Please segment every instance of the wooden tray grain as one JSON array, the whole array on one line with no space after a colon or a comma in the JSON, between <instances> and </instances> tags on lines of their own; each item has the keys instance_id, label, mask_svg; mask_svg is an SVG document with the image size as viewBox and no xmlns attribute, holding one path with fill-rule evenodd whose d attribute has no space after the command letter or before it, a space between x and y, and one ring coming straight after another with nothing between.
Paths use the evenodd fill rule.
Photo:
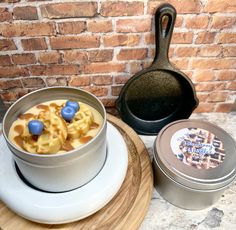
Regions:
<instances>
[{"instance_id":1,"label":"wooden tray grain","mask_svg":"<svg viewBox=\"0 0 236 230\"><path fill-rule=\"evenodd\" d=\"M153 176L152 169L148 153L143 143L136 133L127 125L119 119L108 114L108 121L112 123L122 134L129 150L128 162L128 169L126 177L119 191L113 199L103 208L94 214L82 220L66 224L54 225L39 224L27 220L14 213L9 209L0 201L0 230L11 230L28 229L32 230L39 229L63 229L67 230L76 229L85 230L89 229L110 230L122 229L127 230L131 230L138 229L145 216L149 206L153 188Z\"/></svg>"}]
</instances>

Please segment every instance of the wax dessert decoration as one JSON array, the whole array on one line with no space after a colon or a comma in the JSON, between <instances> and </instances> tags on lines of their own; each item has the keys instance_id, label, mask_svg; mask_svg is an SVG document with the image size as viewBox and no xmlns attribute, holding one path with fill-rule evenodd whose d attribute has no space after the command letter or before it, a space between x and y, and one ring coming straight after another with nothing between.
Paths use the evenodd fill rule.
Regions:
<instances>
[{"instance_id":1,"label":"wax dessert decoration","mask_svg":"<svg viewBox=\"0 0 236 230\"><path fill-rule=\"evenodd\" d=\"M32 107L24 113L19 115L16 121L11 126L9 134L9 139L18 147L30 153L47 154L62 153L60 152L70 151L92 140L100 130L103 119L100 113L88 104L80 102L68 100L55 100L41 103Z\"/></svg>"},{"instance_id":2,"label":"wax dessert decoration","mask_svg":"<svg viewBox=\"0 0 236 230\"><path fill-rule=\"evenodd\" d=\"M75 112L77 112L78 111L80 107L78 102L74 101L69 101L69 99L66 103L66 107L67 106L74 108Z\"/></svg>"},{"instance_id":3,"label":"wax dessert decoration","mask_svg":"<svg viewBox=\"0 0 236 230\"><path fill-rule=\"evenodd\" d=\"M43 122L42 122L38 120L32 120L28 123L28 127L29 131L32 135L41 135L43 130L44 126Z\"/></svg>"},{"instance_id":4,"label":"wax dessert decoration","mask_svg":"<svg viewBox=\"0 0 236 230\"><path fill-rule=\"evenodd\" d=\"M62 108L61 111L61 116L67 121L71 121L75 115L75 110L74 108L69 106L66 106Z\"/></svg>"}]
</instances>

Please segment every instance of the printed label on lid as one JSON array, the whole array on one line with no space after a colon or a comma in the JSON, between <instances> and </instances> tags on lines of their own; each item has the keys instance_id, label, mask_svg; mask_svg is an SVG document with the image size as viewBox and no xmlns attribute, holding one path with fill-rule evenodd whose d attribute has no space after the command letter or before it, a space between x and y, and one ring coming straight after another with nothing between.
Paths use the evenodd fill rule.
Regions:
<instances>
[{"instance_id":1,"label":"printed label on lid","mask_svg":"<svg viewBox=\"0 0 236 230\"><path fill-rule=\"evenodd\" d=\"M199 169L205 169L214 168L218 166L224 160L225 156L225 152L223 144L221 140L216 136L212 133L206 130L198 128L185 128L175 132L171 139L171 148L174 155L181 161L185 164Z\"/></svg>"}]
</instances>

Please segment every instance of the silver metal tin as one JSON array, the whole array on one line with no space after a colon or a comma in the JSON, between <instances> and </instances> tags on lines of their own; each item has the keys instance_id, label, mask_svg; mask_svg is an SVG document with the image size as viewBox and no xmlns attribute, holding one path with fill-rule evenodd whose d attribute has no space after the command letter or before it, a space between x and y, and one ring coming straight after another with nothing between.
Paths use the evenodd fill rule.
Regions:
<instances>
[{"instance_id":1,"label":"silver metal tin","mask_svg":"<svg viewBox=\"0 0 236 230\"><path fill-rule=\"evenodd\" d=\"M202 209L211 205L218 200L226 188L236 177L236 146L232 137L219 127L208 122L187 119L173 122L163 128L158 135L154 144L154 158L153 162L154 176L154 183L157 190L163 197L171 203L179 207L192 210Z\"/></svg>"},{"instance_id":2,"label":"silver metal tin","mask_svg":"<svg viewBox=\"0 0 236 230\"><path fill-rule=\"evenodd\" d=\"M43 190L54 192L59 192L71 190L81 186L95 177L102 168L106 158L106 131L107 125L106 116L106 112L104 107L100 100L90 93L81 89L69 87L51 87L38 90L28 94L22 97L9 108L3 119L3 134L8 145L19 168L24 177L33 185ZM58 99L64 99L77 100L88 104L96 109L101 114L104 119L100 130L96 136L89 142L71 151L65 153L48 155L34 154L27 152L18 148L8 139L8 135L11 125L17 118L19 114L23 113L33 106L43 102Z\"/></svg>"}]
</instances>

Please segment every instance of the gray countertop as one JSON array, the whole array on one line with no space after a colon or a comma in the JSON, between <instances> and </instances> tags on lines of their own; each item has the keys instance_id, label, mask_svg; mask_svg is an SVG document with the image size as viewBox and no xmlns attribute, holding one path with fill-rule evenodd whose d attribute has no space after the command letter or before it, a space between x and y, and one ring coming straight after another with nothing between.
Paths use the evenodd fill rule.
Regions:
<instances>
[{"instance_id":1,"label":"gray countertop","mask_svg":"<svg viewBox=\"0 0 236 230\"><path fill-rule=\"evenodd\" d=\"M227 189L224 193L219 201L212 206L206 209L199 211L190 211L181 209L172 205L166 201L154 190L149 209L141 226L140 225L140 230L160 230L164 229L173 230L204 230L213 228L215 230L232 229L236 229L236 179ZM226 131L236 140L236 113L207 113L203 114L193 114L190 118L196 119L205 120L217 125L222 128ZM156 136L140 136L147 148L152 160L153 155L153 151L152 147ZM1 123L0 125L0 131L1 129Z\"/></svg>"},{"instance_id":2,"label":"gray countertop","mask_svg":"<svg viewBox=\"0 0 236 230\"><path fill-rule=\"evenodd\" d=\"M174 206L166 201L154 190L149 209L143 222L139 230L160 230L164 229L171 230L201 230L212 229L216 230L231 229L236 229L236 179L227 189L222 196L219 201L212 206L206 209L198 211L192 211L184 210ZM208 121L222 128L232 136L236 141L236 113L206 113L204 114L193 114L190 118L203 120ZM149 136L140 136L143 141L148 149L151 159L153 155L152 148L155 137Z\"/></svg>"}]
</instances>

